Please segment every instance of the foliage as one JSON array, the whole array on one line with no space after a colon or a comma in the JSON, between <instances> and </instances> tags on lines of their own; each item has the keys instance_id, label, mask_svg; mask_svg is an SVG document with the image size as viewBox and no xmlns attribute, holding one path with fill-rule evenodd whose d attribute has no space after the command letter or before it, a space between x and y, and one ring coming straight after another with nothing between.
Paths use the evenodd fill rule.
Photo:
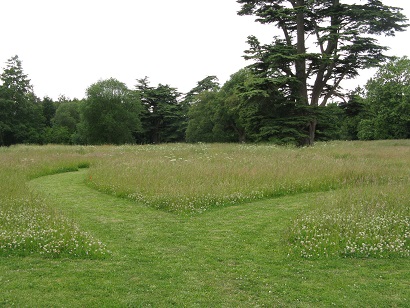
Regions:
<instances>
[{"instance_id":1,"label":"foliage","mask_svg":"<svg viewBox=\"0 0 410 308\"><path fill-rule=\"evenodd\" d=\"M46 127L52 127L52 120L55 116L56 112L56 107L54 103L51 98L47 97L44 97L41 103L42 107L43 115L45 122Z\"/></svg>"},{"instance_id":2,"label":"foliage","mask_svg":"<svg viewBox=\"0 0 410 308\"><path fill-rule=\"evenodd\" d=\"M368 116L368 112L367 107L364 101L364 96L363 89L358 88L351 92L349 96L348 101L344 101L338 105L343 112L342 120L340 124L341 128L341 134L340 138L346 140L359 140L359 126L361 121Z\"/></svg>"},{"instance_id":3,"label":"foliage","mask_svg":"<svg viewBox=\"0 0 410 308\"><path fill-rule=\"evenodd\" d=\"M245 73L243 81L237 84L235 91L241 102L237 109L241 116L241 121L245 128L246 133L249 139L253 141L262 142L267 141L279 144L298 144L300 140L307 136L302 132L307 120L305 117L306 108L295 103L288 97L283 96L280 90L281 84L280 80L271 80L257 76L252 70L246 69L241 72Z\"/></svg>"},{"instance_id":4,"label":"foliage","mask_svg":"<svg viewBox=\"0 0 410 308\"><path fill-rule=\"evenodd\" d=\"M186 141L191 142L231 142L236 141L234 133L229 127L225 120L226 113L223 107L219 92L213 91L203 91L195 96L195 102L190 106L188 114L188 123L186 133Z\"/></svg>"},{"instance_id":5,"label":"foliage","mask_svg":"<svg viewBox=\"0 0 410 308\"><path fill-rule=\"evenodd\" d=\"M302 106L296 104L282 95L278 89L279 85L276 81L264 79L257 76L249 69L241 69L230 77L228 81L219 89L201 92L195 96L195 102L190 106L187 134L187 142L230 142L234 141L245 142L273 142L279 144L298 144L306 135L302 132L307 120L307 110Z\"/></svg>"},{"instance_id":6,"label":"foliage","mask_svg":"<svg viewBox=\"0 0 410 308\"><path fill-rule=\"evenodd\" d=\"M60 102L58 106L52 119L52 125L50 129L46 133L46 139L48 143L61 144L70 144L81 143L76 138L79 134L78 130L81 120L81 109L84 103L83 101L74 100L70 101L66 101Z\"/></svg>"},{"instance_id":7,"label":"foliage","mask_svg":"<svg viewBox=\"0 0 410 308\"><path fill-rule=\"evenodd\" d=\"M191 104L195 102L196 100L196 96L206 91L215 92L219 90L220 88L219 82L217 77L215 76L207 76L207 77L198 82L196 86L192 89L185 95L184 100L186 103Z\"/></svg>"},{"instance_id":8,"label":"foliage","mask_svg":"<svg viewBox=\"0 0 410 308\"><path fill-rule=\"evenodd\" d=\"M401 58L394 58L385 65L380 67L374 78L370 79L366 85L366 106L368 110L369 116L362 120L359 125L359 130L358 134L360 139L368 140L375 139L402 139L410 137L410 59L405 57Z\"/></svg>"},{"instance_id":9,"label":"foliage","mask_svg":"<svg viewBox=\"0 0 410 308\"><path fill-rule=\"evenodd\" d=\"M246 53L246 58L255 61L250 66L261 78L273 79L281 84L279 88L283 95L298 104L315 107L320 106L325 106L332 97L343 96L340 85L343 80L357 77L360 69L376 66L387 58L383 53L387 48L379 44L373 35L393 35L397 31L403 31L408 27L405 23L406 19L399 8L387 6L380 1L368 0L366 4L342 4L339 0L327 1L309 1L303 0L271 1L237 0L242 5L239 15L253 15L257 17L256 21L265 24L273 24L282 31L282 37L276 36L273 43L264 45L260 44L256 37L250 36L248 40L250 48ZM317 121L312 109L313 114L307 122L308 135L305 144L313 144Z\"/></svg>"},{"instance_id":10,"label":"foliage","mask_svg":"<svg viewBox=\"0 0 410 308\"><path fill-rule=\"evenodd\" d=\"M42 116L43 112L32 90L32 87L27 76L23 71L22 64L18 56L14 56L7 61L7 65L0 77L2 82L0 89L0 145L9 145L22 142L35 143L40 143L44 120Z\"/></svg>"},{"instance_id":11,"label":"foliage","mask_svg":"<svg viewBox=\"0 0 410 308\"><path fill-rule=\"evenodd\" d=\"M271 142L278 144L309 145L311 124L314 125L316 141L338 140L363 140L408 138L410 129L408 103L408 58L393 59L379 70L375 77L368 82L365 92L360 88L350 92L347 99L343 98L337 107L335 103L328 103L324 106L303 105L297 102L298 96L294 93L298 83L297 78L280 75L270 65L283 66L282 70L287 71L285 65L290 65L293 51L285 44L261 47L255 38L250 38L252 49L247 53L262 56L260 61L256 58L254 64L231 75L229 80L221 87L216 76L209 76L198 82L194 88L184 95L168 85L150 86L147 77L139 80L135 90L129 90L126 85L112 78L95 83L88 89L87 100L68 99L62 95L55 103L49 98L38 99L33 92L28 77L24 74L21 63L17 56L10 59L2 75L3 83L0 87L0 146L18 143L96 144L107 143L121 144L127 143L211 142ZM284 61L279 54L279 50L288 55Z\"/></svg>"},{"instance_id":12,"label":"foliage","mask_svg":"<svg viewBox=\"0 0 410 308\"><path fill-rule=\"evenodd\" d=\"M191 142L230 142L235 141L235 133L232 128L229 121L229 117L227 113L221 93L220 87L215 76L209 76L198 82L196 87L189 91L184 100L189 104L188 119L188 123L186 131L186 141Z\"/></svg>"},{"instance_id":13,"label":"foliage","mask_svg":"<svg viewBox=\"0 0 410 308\"><path fill-rule=\"evenodd\" d=\"M148 78L146 77L143 79L138 80L138 84L136 86L136 92L140 95L143 107L142 117L141 118L143 129L143 131L138 138L139 142L144 143L153 143L172 142L183 141L185 136L187 105L180 102L179 98L181 94L176 89L169 86L160 84L156 87L150 87Z\"/></svg>"},{"instance_id":14,"label":"foliage","mask_svg":"<svg viewBox=\"0 0 410 308\"><path fill-rule=\"evenodd\" d=\"M244 69L230 76L232 77L225 83L222 88L215 86L203 89L190 99L195 102L190 105L188 126L186 134L188 142L231 142L236 141L245 142L247 138L245 130L243 126L243 120L240 113L245 113L245 107L238 95L237 88L244 80L246 74ZM199 81L197 87L188 93L195 93L203 81Z\"/></svg>"},{"instance_id":15,"label":"foliage","mask_svg":"<svg viewBox=\"0 0 410 308\"><path fill-rule=\"evenodd\" d=\"M345 139L349 139L343 137L344 129L343 124L348 121L348 120L340 106L336 103L330 103L323 107L319 107L315 113L317 117L318 123L316 129L316 140L321 141L327 141Z\"/></svg>"},{"instance_id":16,"label":"foliage","mask_svg":"<svg viewBox=\"0 0 410 308\"><path fill-rule=\"evenodd\" d=\"M112 79L102 80L90 86L87 90L87 98L84 105L83 114L84 125L86 128L86 142L92 144L102 144L106 143L110 144L135 143L135 134L141 130L141 124L139 116L141 109L141 104L140 99L135 92L129 90L124 83L122 83L115 79L111 78Z\"/></svg>"}]
</instances>

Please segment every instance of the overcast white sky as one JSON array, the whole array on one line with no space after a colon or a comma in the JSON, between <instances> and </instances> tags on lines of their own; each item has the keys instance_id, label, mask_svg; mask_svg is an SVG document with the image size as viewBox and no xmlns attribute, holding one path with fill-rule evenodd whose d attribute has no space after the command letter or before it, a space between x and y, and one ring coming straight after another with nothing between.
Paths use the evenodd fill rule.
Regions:
<instances>
[{"instance_id":1,"label":"overcast white sky","mask_svg":"<svg viewBox=\"0 0 410 308\"><path fill-rule=\"evenodd\" d=\"M253 21L253 17L236 15L240 5L233 0L32 0L0 0L0 27L1 31L0 62L1 72L5 65L5 61L17 54L22 61L24 72L29 75L36 95L42 97L47 95L56 100L60 94L73 98L83 98L87 87L101 79L113 77L133 88L137 79L149 76L152 85L167 84L185 93L195 86L198 81L209 75L216 75L222 84L234 73L248 64L242 57L247 46L246 41L248 35L255 35L263 42L269 42L275 30L272 26L263 26ZM399 33L395 38L383 39L382 43L391 47L389 55L410 56L410 32ZM386 0L386 5L403 7L405 16L410 17L410 0ZM362 78L349 85L363 85L374 72L364 72Z\"/></svg>"}]
</instances>

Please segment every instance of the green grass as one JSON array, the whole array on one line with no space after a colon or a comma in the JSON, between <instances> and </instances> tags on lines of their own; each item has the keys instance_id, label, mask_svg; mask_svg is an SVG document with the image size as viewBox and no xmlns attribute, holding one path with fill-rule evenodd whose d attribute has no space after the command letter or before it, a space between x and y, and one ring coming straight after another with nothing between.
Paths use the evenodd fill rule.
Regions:
<instances>
[{"instance_id":1,"label":"green grass","mask_svg":"<svg viewBox=\"0 0 410 308\"><path fill-rule=\"evenodd\" d=\"M89 166L89 161L84 159L84 155L78 147L56 146L51 147L25 146L17 146L13 147L0 149L0 163L1 167L0 184L0 256L18 256L39 255L52 258L58 257L89 258L102 258L108 253L102 243L92 238L84 231L79 229L75 222L57 212L55 208L46 203L44 199L37 194L31 193L27 186L27 180L34 178L51 174L77 170L81 167Z\"/></svg>"},{"instance_id":2,"label":"green grass","mask_svg":"<svg viewBox=\"0 0 410 308\"><path fill-rule=\"evenodd\" d=\"M220 207L269 198L306 192L330 190L368 184L380 184L403 178L408 178L409 159L410 153L409 146L378 146L377 143L367 146L363 143L346 143L319 144L314 148L285 148L268 145L259 145L205 144L193 145L185 144L154 146L124 146L112 148L105 159L101 159L91 167L89 184L101 191L129 198L152 207L178 213L200 213L215 207Z\"/></svg>"},{"instance_id":3,"label":"green grass","mask_svg":"<svg viewBox=\"0 0 410 308\"><path fill-rule=\"evenodd\" d=\"M0 190L1 210L38 207L52 219L44 223L44 229L52 224L67 221L67 226L85 233L89 239L106 247L105 257L83 258L67 254L45 257L39 253L0 257L0 306L41 307L65 306L84 307L104 306L113 307L251 307L259 306L278 307L326 307L334 305L344 307L409 307L410 259L405 255L339 254L344 248L340 245L327 255L323 253L324 243L318 243L320 257L311 259L301 256L298 233L303 225L326 229L333 239L341 234L338 226L350 230L359 221L365 229L385 217L388 222L379 235L403 236L408 241L407 229L410 167L409 157L410 141L391 141L387 142L323 144L311 149L278 148L269 146L207 145L171 145L155 147L18 147L0 150L0 161L4 171L0 175L0 186L9 190ZM173 208L168 201L183 197L184 176L178 183L177 192L168 199L163 190L158 191L164 210L158 210L154 191L162 186L146 187L145 203L135 201L130 194L138 193L133 177L148 174L147 170L160 161L165 160L154 172L160 182L167 186L166 175L172 180L184 173L192 185L193 173L202 178L209 165L208 182L201 178L201 189L196 192L198 201L204 195L213 194L212 202L193 207ZM166 168L166 160L180 159L195 160L194 168ZM264 190L266 194L235 200L223 198L238 191ZM66 168L75 168L90 165L88 170L56 174ZM228 184L223 193L215 190L219 181ZM352 220L337 220L338 215L351 215ZM363 231L359 228L350 235L352 240ZM284 181L269 175L275 169ZM239 164L230 164L228 157L236 159ZM212 182L211 169L218 180ZM252 169L261 175L252 177ZM232 177L236 179L228 182L224 177ZM374 240L374 229L368 240ZM253 158L252 168L246 166ZM299 179L303 175L309 184ZM386 218L401 218L400 222ZM311 233L312 240L319 233ZM323 217L334 217L326 222ZM278 184L285 185L276 191Z\"/></svg>"},{"instance_id":4,"label":"green grass","mask_svg":"<svg viewBox=\"0 0 410 308\"><path fill-rule=\"evenodd\" d=\"M289 239L292 246L292 253L307 258L338 257L356 257L360 258L367 257L381 258L410 257L410 200L408 183L395 183L386 185L374 185L337 191L323 195L317 202L314 210L308 212L295 221L289 233Z\"/></svg>"}]
</instances>

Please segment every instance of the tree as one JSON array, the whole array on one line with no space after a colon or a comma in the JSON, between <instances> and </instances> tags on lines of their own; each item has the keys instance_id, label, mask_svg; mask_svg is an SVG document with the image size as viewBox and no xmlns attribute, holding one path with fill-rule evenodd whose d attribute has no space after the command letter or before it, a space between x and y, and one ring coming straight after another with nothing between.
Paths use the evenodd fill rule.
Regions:
<instances>
[{"instance_id":1,"label":"tree","mask_svg":"<svg viewBox=\"0 0 410 308\"><path fill-rule=\"evenodd\" d=\"M78 134L77 129L81 119L81 108L84 102L76 100L69 100L65 98L60 100L59 104L55 112L55 115L52 119L52 127L47 129L47 143L55 143L72 144L78 142L77 137Z\"/></svg>"},{"instance_id":2,"label":"tree","mask_svg":"<svg viewBox=\"0 0 410 308\"><path fill-rule=\"evenodd\" d=\"M294 116L298 111L294 102L287 100L278 90L273 81L258 77L250 69L244 68L231 75L229 80L219 89L215 88L211 90L204 91L194 96L194 102L189 109L189 120L187 132L187 141L220 142L252 142L269 141L279 143L295 143L300 136L300 129L304 124L300 118Z\"/></svg>"},{"instance_id":3,"label":"tree","mask_svg":"<svg viewBox=\"0 0 410 308\"><path fill-rule=\"evenodd\" d=\"M1 75L1 79L3 83L3 87L5 88L10 99L14 99L14 100L18 101L22 96L32 92L32 87L27 75L23 73L22 63L17 55L7 60L6 66L7 65L4 71Z\"/></svg>"},{"instance_id":4,"label":"tree","mask_svg":"<svg viewBox=\"0 0 410 308\"><path fill-rule=\"evenodd\" d=\"M369 116L361 121L359 125L359 135L360 139L399 139L410 138L410 59L406 57L394 58L384 66L380 67L374 78L370 79L366 85L366 96L365 101Z\"/></svg>"},{"instance_id":5,"label":"tree","mask_svg":"<svg viewBox=\"0 0 410 308\"><path fill-rule=\"evenodd\" d=\"M22 63L18 56L14 56L7 61L6 67L0 77L2 84L0 87L0 145L8 145L18 143L40 143L44 124L45 121L42 114L41 106L37 98L34 94L30 81L24 72L22 67Z\"/></svg>"},{"instance_id":6,"label":"tree","mask_svg":"<svg viewBox=\"0 0 410 308\"><path fill-rule=\"evenodd\" d=\"M344 122L347 118L341 108L337 102L332 102L323 107L318 108L317 113L317 121L318 123L316 129L316 140L321 141L326 141L335 140L346 139L344 129Z\"/></svg>"},{"instance_id":7,"label":"tree","mask_svg":"<svg viewBox=\"0 0 410 308\"><path fill-rule=\"evenodd\" d=\"M240 142L249 141L263 142L267 141L281 144L286 143L297 143L302 135L300 132L306 122L306 118L300 116L305 109L286 97L280 90L276 80L258 77L249 67L238 71L225 83L221 89L221 97L231 126L237 135Z\"/></svg>"},{"instance_id":8,"label":"tree","mask_svg":"<svg viewBox=\"0 0 410 308\"><path fill-rule=\"evenodd\" d=\"M47 97L44 97L41 104L42 104L42 112L45 119L45 125L48 127L52 127L52 120L55 115L56 111L56 107L54 103L51 98Z\"/></svg>"},{"instance_id":9,"label":"tree","mask_svg":"<svg viewBox=\"0 0 410 308\"><path fill-rule=\"evenodd\" d=\"M195 95L195 102L190 106L188 114L188 125L186 131L186 141L191 142L226 142L234 140L231 134L227 133L224 129L224 125L219 116L218 120L216 116L218 108L221 106L218 91L208 90Z\"/></svg>"},{"instance_id":10,"label":"tree","mask_svg":"<svg viewBox=\"0 0 410 308\"><path fill-rule=\"evenodd\" d=\"M220 86L216 76L207 76L207 77L198 82L196 86L188 92L185 98L186 105L189 105L188 118L188 123L186 131L186 141L191 142L228 142L236 140L234 134L228 127L229 125L226 121L226 113L223 108L223 102L221 101Z\"/></svg>"},{"instance_id":11,"label":"tree","mask_svg":"<svg viewBox=\"0 0 410 308\"><path fill-rule=\"evenodd\" d=\"M0 86L0 146L9 145L14 143L13 130L12 116L13 112L13 103L9 100L7 98L4 92L5 88L2 86Z\"/></svg>"},{"instance_id":12,"label":"tree","mask_svg":"<svg viewBox=\"0 0 410 308\"><path fill-rule=\"evenodd\" d=\"M348 95L348 101L344 101L339 104L339 108L343 111L343 119L341 125L341 139L348 140L355 140L359 139L358 134L358 129L360 121L367 116L367 109L364 100L364 89L358 87Z\"/></svg>"},{"instance_id":13,"label":"tree","mask_svg":"<svg viewBox=\"0 0 410 308\"><path fill-rule=\"evenodd\" d=\"M377 66L386 59L384 52L387 48L379 44L374 35L384 35L393 36L396 31L404 31L407 26L405 17L399 8L387 6L378 0L367 0L365 4L345 4L338 0L237 0L242 6L239 15L255 15L258 22L265 24L273 24L282 32L282 36L276 36L273 43L262 46L255 36L248 37L250 48L246 53L246 59L251 59L255 62L250 66L259 76L269 79L275 79L278 87L288 98L293 100L300 105L313 108L305 108L303 116L307 117L305 144L312 145L314 141L317 122L317 116L315 110L320 106L325 106L331 98L345 95L340 85L344 79L355 78L361 69Z\"/></svg>"},{"instance_id":14,"label":"tree","mask_svg":"<svg viewBox=\"0 0 410 308\"><path fill-rule=\"evenodd\" d=\"M249 127L254 128L254 123L250 124L257 111L257 106L250 100L248 100L242 95L241 90L250 79L252 74L248 69L242 69L231 75L230 78L222 87L219 94L222 105L220 109L219 115L224 121L226 126L234 132L239 142L245 142L249 137Z\"/></svg>"},{"instance_id":15,"label":"tree","mask_svg":"<svg viewBox=\"0 0 410 308\"><path fill-rule=\"evenodd\" d=\"M111 78L110 79L102 80L90 86L87 90L87 98L84 105L83 112L83 122L85 138L88 143L95 144L112 144L135 143L135 136L141 129L140 115L141 107L140 99L135 92L128 89L125 84L115 79Z\"/></svg>"},{"instance_id":16,"label":"tree","mask_svg":"<svg viewBox=\"0 0 410 308\"><path fill-rule=\"evenodd\" d=\"M156 87L150 87L148 77L137 80L136 91L140 95L143 107L142 115L141 117L142 121L143 133L140 134L139 141L143 143L151 143L174 142L183 141L185 137L185 133L187 122L187 105L179 100L181 95L176 89L169 86L160 84Z\"/></svg>"},{"instance_id":17,"label":"tree","mask_svg":"<svg viewBox=\"0 0 410 308\"><path fill-rule=\"evenodd\" d=\"M195 102L195 97L201 93L205 92L206 91L213 91L211 92L217 91L221 88L220 87L218 79L216 76L212 75L213 76L208 76L197 83L197 85L186 94L184 100L187 104L191 104Z\"/></svg>"}]
</instances>

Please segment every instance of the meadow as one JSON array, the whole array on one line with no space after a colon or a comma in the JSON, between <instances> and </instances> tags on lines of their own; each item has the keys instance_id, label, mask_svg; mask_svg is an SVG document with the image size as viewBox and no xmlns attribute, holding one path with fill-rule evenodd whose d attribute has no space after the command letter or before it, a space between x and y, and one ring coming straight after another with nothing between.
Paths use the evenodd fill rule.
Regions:
<instances>
[{"instance_id":1,"label":"meadow","mask_svg":"<svg viewBox=\"0 0 410 308\"><path fill-rule=\"evenodd\" d=\"M0 282L2 286L0 306L54 306L209 307L327 307L333 305L347 307L392 306L409 307L410 254L410 140L392 141L318 143L315 147L303 148L283 147L267 144L176 144L132 146L16 146L0 149Z\"/></svg>"}]
</instances>

